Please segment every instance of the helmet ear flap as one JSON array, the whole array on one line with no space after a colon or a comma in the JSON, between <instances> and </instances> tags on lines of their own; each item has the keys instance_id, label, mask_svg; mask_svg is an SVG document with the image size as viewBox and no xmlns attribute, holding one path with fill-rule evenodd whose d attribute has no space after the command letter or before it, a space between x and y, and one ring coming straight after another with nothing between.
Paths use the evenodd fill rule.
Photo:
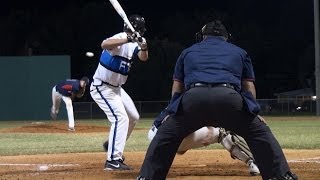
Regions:
<instances>
[{"instance_id":1,"label":"helmet ear flap","mask_svg":"<svg viewBox=\"0 0 320 180\"><path fill-rule=\"evenodd\" d=\"M203 35L201 31L197 32L195 35L196 43L198 43L202 41L203 39Z\"/></svg>"},{"instance_id":2,"label":"helmet ear flap","mask_svg":"<svg viewBox=\"0 0 320 180\"><path fill-rule=\"evenodd\" d=\"M210 22L205 25L202 29L203 36L204 35L209 35L218 36L222 36L226 38L228 38L228 33L225 27L220 20L217 20Z\"/></svg>"},{"instance_id":3,"label":"helmet ear flap","mask_svg":"<svg viewBox=\"0 0 320 180\"><path fill-rule=\"evenodd\" d=\"M203 41L203 35L205 35L204 32L205 27L206 29L206 25L204 25L201 29L200 31L195 34L195 38L197 43Z\"/></svg>"}]
</instances>

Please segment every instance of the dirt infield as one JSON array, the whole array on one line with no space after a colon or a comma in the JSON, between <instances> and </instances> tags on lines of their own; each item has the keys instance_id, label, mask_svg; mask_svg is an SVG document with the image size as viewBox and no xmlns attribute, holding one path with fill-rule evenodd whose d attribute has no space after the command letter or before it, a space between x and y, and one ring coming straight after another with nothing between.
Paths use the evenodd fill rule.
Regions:
<instances>
[{"instance_id":1,"label":"dirt infield","mask_svg":"<svg viewBox=\"0 0 320 180\"><path fill-rule=\"evenodd\" d=\"M120 172L120 171L107 172L103 171L105 157L105 153L80 153L58 154L36 155L6 156L0 157L0 179L91 179L95 180L102 179L135 179L138 173L144 157L145 152L125 152L126 159L126 163L134 168L133 170ZM205 180L209 179L218 180L222 179L227 180L256 180L262 178L259 176L250 176L247 167L241 162L237 160L233 160L226 150L191 150L183 155L177 155L175 159L169 174L168 179L184 179L191 180L196 179ZM298 175L300 180L320 180L320 149L316 150L284 150L292 170ZM9 132L45 132L60 133L67 132L65 124L61 124L57 123L53 126L39 123L18 128L8 129ZM106 127L89 126L78 124L76 133L95 132L106 132Z\"/></svg>"}]
</instances>

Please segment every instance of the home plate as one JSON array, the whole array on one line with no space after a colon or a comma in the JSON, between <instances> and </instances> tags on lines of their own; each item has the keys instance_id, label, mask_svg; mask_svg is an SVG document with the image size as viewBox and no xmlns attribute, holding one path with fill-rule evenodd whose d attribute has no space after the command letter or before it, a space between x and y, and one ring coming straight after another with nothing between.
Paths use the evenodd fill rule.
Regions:
<instances>
[{"instance_id":1,"label":"home plate","mask_svg":"<svg viewBox=\"0 0 320 180\"><path fill-rule=\"evenodd\" d=\"M49 169L50 168L46 165L39 165L38 167L37 165L37 170L40 171L45 171Z\"/></svg>"},{"instance_id":2,"label":"home plate","mask_svg":"<svg viewBox=\"0 0 320 180\"><path fill-rule=\"evenodd\" d=\"M31 124L39 125L44 124L46 123L44 122L31 122Z\"/></svg>"}]
</instances>

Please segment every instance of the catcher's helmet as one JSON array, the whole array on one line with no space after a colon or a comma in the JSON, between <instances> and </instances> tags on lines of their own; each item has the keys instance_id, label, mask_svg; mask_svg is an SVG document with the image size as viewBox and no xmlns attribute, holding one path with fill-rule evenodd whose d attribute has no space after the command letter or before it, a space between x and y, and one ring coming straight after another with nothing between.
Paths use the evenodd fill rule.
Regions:
<instances>
[{"instance_id":1,"label":"catcher's helmet","mask_svg":"<svg viewBox=\"0 0 320 180\"><path fill-rule=\"evenodd\" d=\"M204 25L200 31L196 33L196 41L199 42L203 40L203 36L205 35L218 36L222 36L228 39L229 37L229 33L228 33L226 28L219 20L215 20L211 22L210 22L205 25Z\"/></svg>"},{"instance_id":2,"label":"catcher's helmet","mask_svg":"<svg viewBox=\"0 0 320 180\"><path fill-rule=\"evenodd\" d=\"M139 33L142 37L143 35L146 30L145 25L145 21L143 17L139 15L132 15L128 18L131 24L136 31L139 32ZM130 28L125 24L124 25L124 32L131 32Z\"/></svg>"}]
</instances>

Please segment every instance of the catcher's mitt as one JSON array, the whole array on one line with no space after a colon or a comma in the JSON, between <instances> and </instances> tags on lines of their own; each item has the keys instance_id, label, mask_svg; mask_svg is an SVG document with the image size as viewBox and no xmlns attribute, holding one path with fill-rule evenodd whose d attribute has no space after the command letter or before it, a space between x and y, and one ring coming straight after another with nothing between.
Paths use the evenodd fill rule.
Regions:
<instances>
[{"instance_id":1,"label":"catcher's mitt","mask_svg":"<svg viewBox=\"0 0 320 180\"><path fill-rule=\"evenodd\" d=\"M85 93L85 89L87 88L84 87L82 88L76 93L75 92L75 97L79 98L83 97L84 93Z\"/></svg>"}]
</instances>

